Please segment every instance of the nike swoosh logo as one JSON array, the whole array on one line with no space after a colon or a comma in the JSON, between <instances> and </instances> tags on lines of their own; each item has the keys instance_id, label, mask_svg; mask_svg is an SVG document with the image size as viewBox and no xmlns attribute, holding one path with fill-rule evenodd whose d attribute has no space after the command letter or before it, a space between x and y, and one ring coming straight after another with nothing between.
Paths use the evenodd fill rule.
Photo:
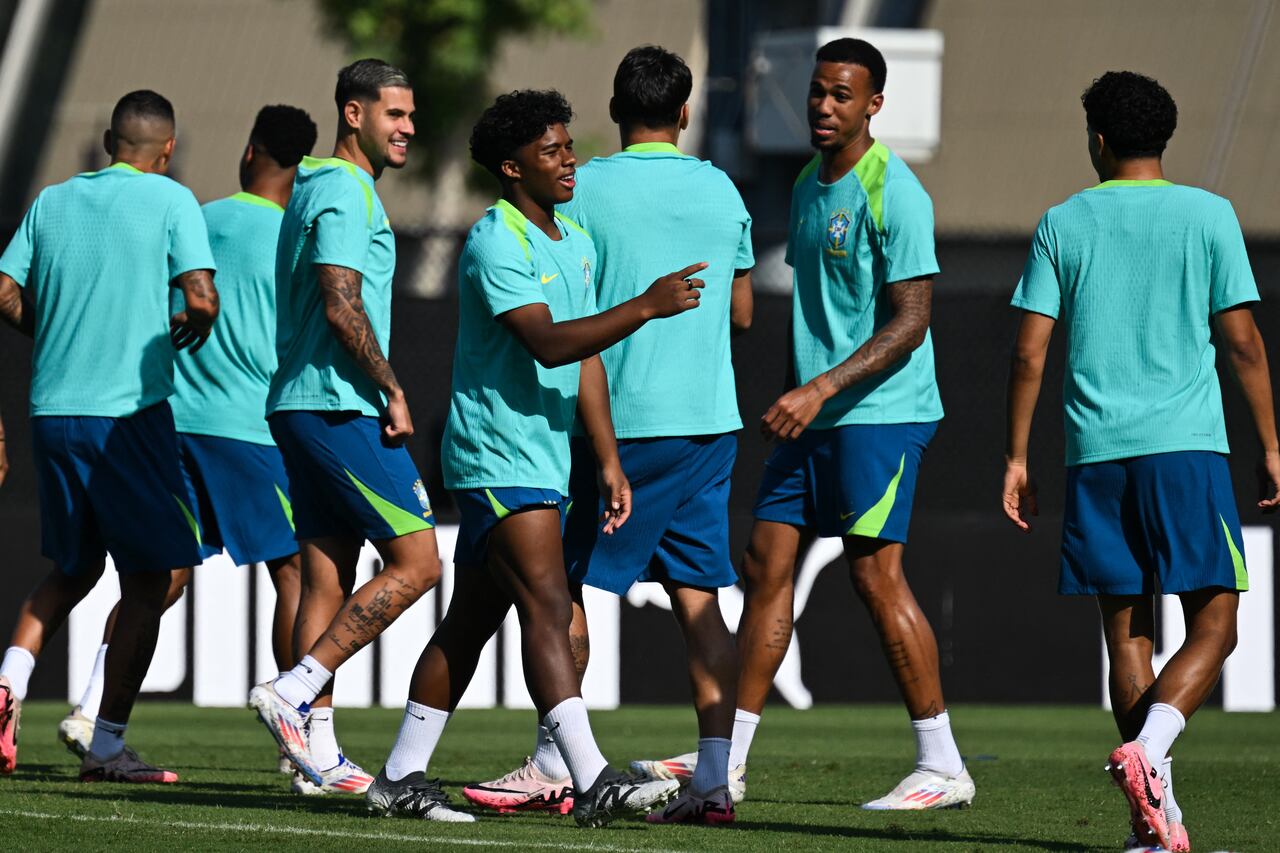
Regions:
<instances>
[{"instance_id":1,"label":"nike swoosh logo","mask_svg":"<svg viewBox=\"0 0 1280 853\"><path fill-rule=\"evenodd\" d=\"M1155 796L1151 787L1150 779L1144 776L1144 783L1146 791L1146 798L1149 805L1154 809L1161 809L1161 799ZM1157 775L1153 769L1152 776Z\"/></svg>"},{"instance_id":2,"label":"nike swoosh logo","mask_svg":"<svg viewBox=\"0 0 1280 853\"><path fill-rule=\"evenodd\" d=\"M556 721L552 726L547 727L548 736L549 735L560 727L561 723Z\"/></svg>"},{"instance_id":3,"label":"nike swoosh logo","mask_svg":"<svg viewBox=\"0 0 1280 853\"><path fill-rule=\"evenodd\" d=\"M409 711L408 713L412 716L420 720L421 721L425 721L427 717Z\"/></svg>"},{"instance_id":4,"label":"nike swoosh logo","mask_svg":"<svg viewBox=\"0 0 1280 853\"><path fill-rule=\"evenodd\" d=\"M544 274L541 277L541 283L545 285L553 280L558 277L559 273L548 276Z\"/></svg>"},{"instance_id":5,"label":"nike swoosh logo","mask_svg":"<svg viewBox=\"0 0 1280 853\"><path fill-rule=\"evenodd\" d=\"M856 514L856 511L845 513L841 513L839 517L841 521L846 520Z\"/></svg>"},{"instance_id":6,"label":"nike swoosh logo","mask_svg":"<svg viewBox=\"0 0 1280 853\"><path fill-rule=\"evenodd\" d=\"M310 667L304 664L298 664L303 667L307 672L309 674L313 674L313 669Z\"/></svg>"}]
</instances>

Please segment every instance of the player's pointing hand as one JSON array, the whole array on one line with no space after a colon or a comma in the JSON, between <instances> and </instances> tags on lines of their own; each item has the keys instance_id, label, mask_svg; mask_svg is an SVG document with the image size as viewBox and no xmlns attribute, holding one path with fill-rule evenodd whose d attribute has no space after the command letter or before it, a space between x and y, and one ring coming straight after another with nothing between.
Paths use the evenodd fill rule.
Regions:
<instances>
[{"instance_id":1,"label":"player's pointing hand","mask_svg":"<svg viewBox=\"0 0 1280 853\"><path fill-rule=\"evenodd\" d=\"M705 262L700 262L657 279L646 291L645 298L653 317L660 318L673 316L698 306L702 289L706 284L700 279L690 277L710 266Z\"/></svg>"}]
</instances>

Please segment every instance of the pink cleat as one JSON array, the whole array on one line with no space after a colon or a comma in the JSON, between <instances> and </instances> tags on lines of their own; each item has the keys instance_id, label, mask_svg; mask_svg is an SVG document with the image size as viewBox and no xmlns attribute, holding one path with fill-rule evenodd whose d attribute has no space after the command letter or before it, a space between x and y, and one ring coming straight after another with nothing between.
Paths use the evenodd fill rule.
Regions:
<instances>
[{"instance_id":1,"label":"pink cleat","mask_svg":"<svg viewBox=\"0 0 1280 853\"><path fill-rule=\"evenodd\" d=\"M471 784L463 788L463 796L474 804L506 814L522 811L549 811L567 814L573 809L573 787L571 778L553 779L541 772L531 758L527 757L522 766L493 781Z\"/></svg>"},{"instance_id":2,"label":"pink cleat","mask_svg":"<svg viewBox=\"0 0 1280 853\"><path fill-rule=\"evenodd\" d=\"M656 824L700 824L712 826L721 826L733 823L736 819L735 810L728 786L718 788L704 795L693 792L691 788L687 788L660 812L654 812L646 815L646 822Z\"/></svg>"},{"instance_id":3,"label":"pink cleat","mask_svg":"<svg viewBox=\"0 0 1280 853\"><path fill-rule=\"evenodd\" d=\"M18 732L21 710L21 701L14 696L8 677L0 676L0 775L10 775L16 766Z\"/></svg>"},{"instance_id":4,"label":"pink cleat","mask_svg":"<svg viewBox=\"0 0 1280 853\"><path fill-rule=\"evenodd\" d=\"M141 760L131 748L125 747L119 754L109 759L101 760L89 753L83 759L80 771L80 781L85 782L105 782L143 784L167 784L176 783L179 779L177 773L152 766Z\"/></svg>"},{"instance_id":5,"label":"pink cleat","mask_svg":"<svg viewBox=\"0 0 1280 853\"><path fill-rule=\"evenodd\" d=\"M1164 848L1170 849L1170 831L1164 812L1164 790L1157 772L1151 765L1141 744L1131 741L1120 746L1111 753L1106 768L1127 799L1136 826L1143 821Z\"/></svg>"},{"instance_id":6,"label":"pink cleat","mask_svg":"<svg viewBox=\"0 0 1280 853\"><path fill-rule=\"evenodd\" d=\"M1169 824L1169 842L1166 846L1171 853L1190 853L1191 849L1188 835L1184 825L1179 822L1173 822Z\"/></svg>"}]
</instances>

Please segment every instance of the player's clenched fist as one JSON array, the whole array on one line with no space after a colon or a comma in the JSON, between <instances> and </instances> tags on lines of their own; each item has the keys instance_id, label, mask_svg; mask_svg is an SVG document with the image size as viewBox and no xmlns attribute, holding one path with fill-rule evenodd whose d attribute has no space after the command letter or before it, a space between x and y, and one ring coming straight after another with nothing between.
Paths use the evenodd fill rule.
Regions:
<instances>
[{"instance_id":1,"label":"player's clenched fist","mask_svg":"<svg viewBox=\"0 0 1280 853\"><path fill-rule=\"evenodd\" d=\"M645 297L648 308L656 318L669 317L697 307L701 296L700 291L705 285L703 280L689 277L707 268L708 264L704 262L699 262L676 272L671 273L658 279L646 290Z\"/></svg>"}]
</instances>

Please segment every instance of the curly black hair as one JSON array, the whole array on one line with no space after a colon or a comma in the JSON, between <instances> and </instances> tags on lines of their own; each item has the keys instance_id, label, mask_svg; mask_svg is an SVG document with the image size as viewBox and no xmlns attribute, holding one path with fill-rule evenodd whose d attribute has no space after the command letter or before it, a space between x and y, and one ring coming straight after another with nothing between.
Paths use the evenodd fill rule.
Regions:
<instances>
[{"instance_id":1,"label":"curly black hair","mask_svg":"<svg viewBox=\"0 0 1280 853\"><path fill-rule=\"evenodd\" d=\"M257 115L250 137L251 142L265 150L281 167L288 168L297 165L305 155L310 154L317 139L317 127L305 110L286 105L263 106Z\"/></svg>"},{"instance_id":2,"label":"curly black hair","mask_svg":"<svg viewBox=\"0 0 1280 853\"><path fill-rule=\"evenodd\" d=\"M494 103L484 111L472 131L469 142L472 159L497 177L501 178L501 163L512 158L516 149L536 140L550 127L557 124L569 124L573 116L572 108L562 94L554 90L521 90L498 96Z\"/></svg>"},{"instance_id":3,"label":"curly black hair","mask_svg":"<svg viewBox=\"0 0 1280 853\"><path fill-rule=\"evenodd\" d=\"M1089 127L1095 132L1101 134L1107 147L1120 159L1161 156L1177 125L1177 107L1169 93L1154 79L1134 72L1124 71L1109 71L1094 81L1081 97Z\"/></svg>"}]
</instances>

